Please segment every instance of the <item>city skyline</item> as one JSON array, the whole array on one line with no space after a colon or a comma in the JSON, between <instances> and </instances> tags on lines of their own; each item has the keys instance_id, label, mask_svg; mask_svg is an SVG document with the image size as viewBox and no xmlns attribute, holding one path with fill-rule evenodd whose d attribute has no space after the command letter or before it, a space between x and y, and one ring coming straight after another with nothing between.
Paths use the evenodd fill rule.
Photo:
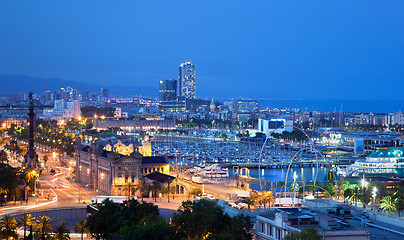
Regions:
<instances>
[{"instance_id":1,"label":"city skyline","mask_svg":"<svg viewBox=\"0 0 404 240\"><path fill-rule=\"evenodd\" d=\"M360 0L331 2L307 1L186 1L182 0L145 2L133 1L45 1L0 1L0 54L0 239L120 239L244 239L302 239L401 239L404 234L404 97L404 40L403 1L380 2Z\"/></svg>"},{"instance_id":2,"label":"city skyline","mask_svg":"<svg viewBox=\"0 0 404 240\"><path fill-rule=\"evenodd\" d=\"M155 82L159 79L172 79L177 77L176 67L187 58L198 66L198 96L210 96L264 98L345 99L403 99L400 89L403 85L403 39L401 15L403 4L397 0L388 4L360 2L319 3L308 1L292 4L272 2L261 2L256 4L220 2L214 10L208 2L183 5L183 1L160 2L153 6L147 4L124 2L119 4L97 3L96 11L87 11L94 6L94 2L82 3L79 8L74 2L70 4L47 2L18 5L11 2L1 3L0 18L4 35L0 42L5 47L0 64L0 75L26 75L41 78L46 77L101 84L108 88L112 85L146 87L157 89Z\"/></svg>"}]
</instances>

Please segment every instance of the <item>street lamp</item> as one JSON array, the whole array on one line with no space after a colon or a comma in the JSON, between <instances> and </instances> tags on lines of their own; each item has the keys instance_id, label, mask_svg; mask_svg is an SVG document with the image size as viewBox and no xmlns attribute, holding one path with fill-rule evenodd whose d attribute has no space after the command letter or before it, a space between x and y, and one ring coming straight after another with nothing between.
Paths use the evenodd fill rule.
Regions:
<instances>
[{"instance_id":1,"label":"street lamp","mask_svg":"<svg viewBox=\"0 0 404 240\"><path fill-rule=\"evenodd\" d=\"M37 174L35 170L32 170L32 173L31 173L34 179L34 194L36 194L36 174Z\"/></svg>"},{"instance_id":2,"label":"street lamp","mask_svg":"<svg viewBox=\"0 0 404 240\"><path fill-rule=\"evenodd\" d=\"M294 207L295 192L295 189L297 176L296 172L294 172L293 179L294 180L293 185L293 194L292 203L292 207Z\"/></svg>"},{"instance_id":3,"label":"street lamp","mask_svg":"<svg viewBox=\"0 0 404 240\"><path fill-rule=\"evenodd\" d=\"M373 188L372 194L373 200L373 211L375 211L375 207L376 203L375 200L377 193L377 189L375 185Z\"/></svg>"},{"instance_id":4,"label":"street lamp","mask_svg":"<svg viewBox=\"0 0 404 240\"><path fill-rule=\"evenodd\" d=\"M364 187L365 188L367 184L366 180L363 178L361 181L362 189L362 191Z\"/></svg>"}]
</instances>

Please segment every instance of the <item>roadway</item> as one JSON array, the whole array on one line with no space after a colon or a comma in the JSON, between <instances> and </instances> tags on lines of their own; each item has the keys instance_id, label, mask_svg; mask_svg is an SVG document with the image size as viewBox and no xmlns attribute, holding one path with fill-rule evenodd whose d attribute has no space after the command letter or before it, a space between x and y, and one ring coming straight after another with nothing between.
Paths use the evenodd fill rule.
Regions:
<instances>
[{"instance_id":1,"label":"roadway","mask_svg":"<svg viewBox=\"0 0 404 240\"><path fill-rule=\"evenodd\" d=\"M90 203L92 198L97 195L95 192L79 186L79 185L68 180L69 178L65 171L60 171L62 172L52 175L47 174L45 175L41 175L38 180L40 188L37 191L36 196L29 197L27 202L18 201L15 205L12 201L0 208L0 216L25 212L35 210L40 210L54 208L72 207Z\"/></svg>"}]
</instances>

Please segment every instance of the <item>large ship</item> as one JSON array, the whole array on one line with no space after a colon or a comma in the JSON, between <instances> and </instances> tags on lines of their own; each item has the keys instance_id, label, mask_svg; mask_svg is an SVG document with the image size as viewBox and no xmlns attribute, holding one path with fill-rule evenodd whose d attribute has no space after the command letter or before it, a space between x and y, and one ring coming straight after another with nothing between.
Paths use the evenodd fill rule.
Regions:
<instances>
[{"instance_id":1,"label":"large ship","mask_svg":"<svg viewBox=\"0 0 404 240\"><path fill-rule=\"evenodd\" d=\"M188 170L190 173L195 175L196 176L200 176L206 178L228 178L229 176L228 169L226 168L222 168L217 164L214 164L210 165L198 166Z\"/></svg>"},{"instance_id":2,"label":"large ship","mask_svg":"<svg viewBox=\"0 0 404 240\"><path fill-rule=\"evenodd\" d=\"M343 165L338 167L337 174L344 177L349 176L363 176L363 174L366 176L373 176L396 177L404 177L404 147L388 147L383 149L378 149L372 152L364 159L357 160L354 164L350 165Z\"/></svg>"}]
</instances>

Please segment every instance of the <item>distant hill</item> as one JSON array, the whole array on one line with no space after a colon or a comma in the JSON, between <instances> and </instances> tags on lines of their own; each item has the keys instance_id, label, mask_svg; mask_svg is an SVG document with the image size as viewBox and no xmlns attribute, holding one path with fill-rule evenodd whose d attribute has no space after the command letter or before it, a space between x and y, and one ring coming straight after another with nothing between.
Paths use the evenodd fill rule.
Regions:
<instances>
[{"instance_id":1,"label":"distant hill","mask_svg":"<svg viewBox=\"0 0 404 240\"><path fill-rule=\"evenodd\" d=\"M99 91L99 89L103 87L108 89L110 97L119 96L124 96L129 97L142 95L143 96L148 96L152 97L158 95L158 90L153 88L145 87L121 86L104 86L97 84L92 84L84 82L66 80L55 78L48 78L48 84L49 90L52 92L61 88L69 86L73 88L77 88L83 90L89 90L92 92ZM0 75L0 94L17 94L20 92L27 92L31 91L35 93L42 94L45 90L45 79L23 75Z\"/></svg>"},{"instance_id":2,"label":"distant hill","mask_svg":"<svg viewBox=\"0 0 404 240\"><path fill-rule=\"evenodd\" d=\"M41 93L45 91L45 79L22 75L0 75L0 93L6 93L4 92L15 94L21 92L27 92L31 91L37 93ZM48 81L50 91L54 91L63 87L71 86L72 88L76 88L92 90L99 88L98 86L92 84L84 83L76 81L71 81L54 78L49 78Z\"/></svg>"}]
</instances>

